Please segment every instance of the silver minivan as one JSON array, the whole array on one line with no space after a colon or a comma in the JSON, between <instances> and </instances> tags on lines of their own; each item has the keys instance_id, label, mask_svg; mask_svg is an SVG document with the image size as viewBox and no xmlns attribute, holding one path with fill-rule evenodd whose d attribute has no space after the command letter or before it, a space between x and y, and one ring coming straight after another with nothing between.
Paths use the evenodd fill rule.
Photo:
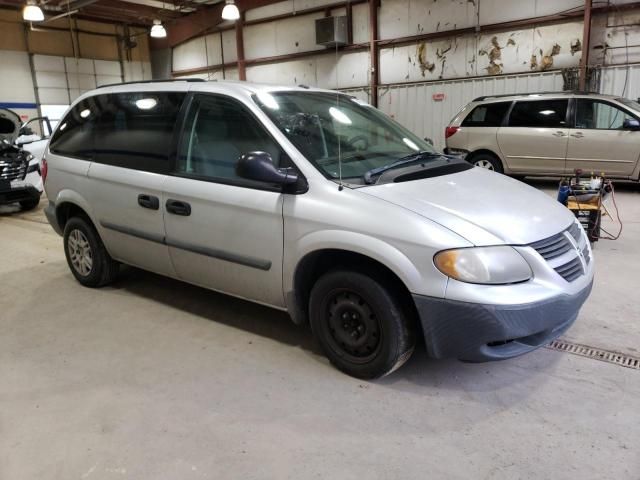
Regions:
<instances>
[{"instance_id":1,"label":"silver minivan","mask_svg":"<svg viewBox=\"0 0 640 480\"><path fill-rule=\"evenodd\" d=\"M71 272L83 286L99 287L115 280L120 262L286 311L296 324L308 323L332 363L347 374L370 379L390 373L408 359L419 336L424 338L429 356L476 362L503 359L526 353L554 339L570 327L591 290L594 270L589 241L571 213L545 194L512 179L475 167L455 157L445 156L365 102L341 93L304 87L278 87L229 82L172 81L103 87L85 94L74 103L56 128L43 163L49 204L45 211L52 226L64 239L64 249Z\"/></svg>"}]
</instances>

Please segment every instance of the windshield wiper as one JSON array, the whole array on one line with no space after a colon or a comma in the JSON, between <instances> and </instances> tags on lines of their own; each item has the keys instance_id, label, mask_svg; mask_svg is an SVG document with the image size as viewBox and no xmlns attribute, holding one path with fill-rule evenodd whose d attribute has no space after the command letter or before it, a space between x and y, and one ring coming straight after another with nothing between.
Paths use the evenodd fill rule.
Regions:
<instances>
[{"instance_id":1,"label":"windshield wiper","mask_svg":"<svg viewBox=\"0 0 640 480\"><path fill-rule=\"evenodd\" d=\"M366 184L370 184L373 183L373 177L378 176L388 170L417 161L422 161L431 158L443 157L441 153L425 151L422 151L417 153L408 155L397 160L389 164L369 170L363 176Z\"/></svg>"}]
</instances>

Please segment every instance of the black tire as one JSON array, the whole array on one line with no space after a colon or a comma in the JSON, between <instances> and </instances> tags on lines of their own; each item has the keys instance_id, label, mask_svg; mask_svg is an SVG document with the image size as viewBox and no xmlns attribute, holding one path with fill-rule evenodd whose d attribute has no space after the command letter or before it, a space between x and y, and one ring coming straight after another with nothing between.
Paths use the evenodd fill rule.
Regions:
<instances>
[{"instance_id":1,"label":"black tire","mask_svg":"<svg viewBox=\"0 0 640 480\"><path fill-rule=\"evenodd\" d=\"M40 197L36 197L38 198L27 199L29 200L24 200L19 202L22 211L29 211L35 209L38 205L40 201Z\"/></svg>"},{"instance_id":2,"label":"black tire","mask_svg":"<svg viewBox=\"0 0 640 480\"><path fill-rule=\"evenodd\" d=\"M70 269L74 276L82 285L93 288L107 285L116 279L119 271L119 264L110 257L93 225L86 217L76 216L68 220L64 229L63 240L65 255ZM90 262L82 262L78 257L89 258ZM86 253L81 256L80 252Z\"/></svg>"},{"instance_id":3,"label":"black tire","mask_svg":"<svg viewBox=\"0 0 640 480\"><path fill-rule=\"evenodd\" d=\"M468 160L471 164L478 167L487 169L495 171L499 173L503 173L504 172L502 164L500 160L495 156L491 154L487 153L480 153L471 156Z\"/></svg>"},{"instance_id":4,"label":"black tire","mask_svg":"<svg viewBox=\"0 0 640 480\"><path fill-rule=\"evenodd\" d=\"M332 364L342 371L352 376L363 379L373 379L389 374L408 360L412 353L415 345L415 332L413 319L405 312L392 289L386 288L382 283L367 275L353 271L343 270L329 272L320 277L312 288L309 307L309 315L312 331Z\"/></svg>"}]
</instances>

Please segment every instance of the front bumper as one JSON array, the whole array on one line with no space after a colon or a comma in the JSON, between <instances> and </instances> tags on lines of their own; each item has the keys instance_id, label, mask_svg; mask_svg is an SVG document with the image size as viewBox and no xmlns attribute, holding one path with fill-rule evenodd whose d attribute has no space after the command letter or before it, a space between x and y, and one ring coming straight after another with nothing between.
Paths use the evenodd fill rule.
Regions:
<instances>
[{"instance_id":1,"label":"front bumper","mask_svg":"<svg viewBox=\"0 0 640 480\"><path fill-rule=\"evenodd\" d=\"M489 305L413 295L423 329L428 353L432 358L456 358L464 361L479 362L505 359L524 354L545 345L565 332L573 323L577 317L580 309L590 294L592 287L592 280L584 289L572 295L561 295L545 300L526 304L508 305Z\"/></svg>"},{"instance_id":2,"label":"front bumper","mask_svg":"<svg viewBox=\"0 0 640 480\"><path fill-rule=\"evenodd\" d=\"M32 185L26 184L22 184L17 186L12 186L8 189L0 190L0 205L7 204L30 200L34 200L40 197L41 193L39 190Z\"/></svg>"}]
</instances>

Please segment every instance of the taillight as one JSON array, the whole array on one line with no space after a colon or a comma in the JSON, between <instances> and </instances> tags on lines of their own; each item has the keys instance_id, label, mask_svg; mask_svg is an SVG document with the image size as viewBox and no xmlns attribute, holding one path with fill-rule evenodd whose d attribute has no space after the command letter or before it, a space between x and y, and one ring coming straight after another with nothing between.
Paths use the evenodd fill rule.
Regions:
<instances>
[{"instance_id":1,"label":"taillight","mask_svg":"<svg viewBox=\"0 0 640 480\"><path fill-rule=\"evenodd\" d=\"M40 170L42 178L43 184L46 180L48 171L48 167L47 162L45 157L43 156L41 163Z\"/></svg>"},{"instance_id":2,"label":"taillight","mask_svg":"<svg viewBox=\"0 0 640 480\"><path fill-rule=\"evenodd\" d=\"M446 139L450 137L456 133L459 129L460 127L451 126L447 126L445 130L445 139Z\"/></svg>"}]
</instances>

